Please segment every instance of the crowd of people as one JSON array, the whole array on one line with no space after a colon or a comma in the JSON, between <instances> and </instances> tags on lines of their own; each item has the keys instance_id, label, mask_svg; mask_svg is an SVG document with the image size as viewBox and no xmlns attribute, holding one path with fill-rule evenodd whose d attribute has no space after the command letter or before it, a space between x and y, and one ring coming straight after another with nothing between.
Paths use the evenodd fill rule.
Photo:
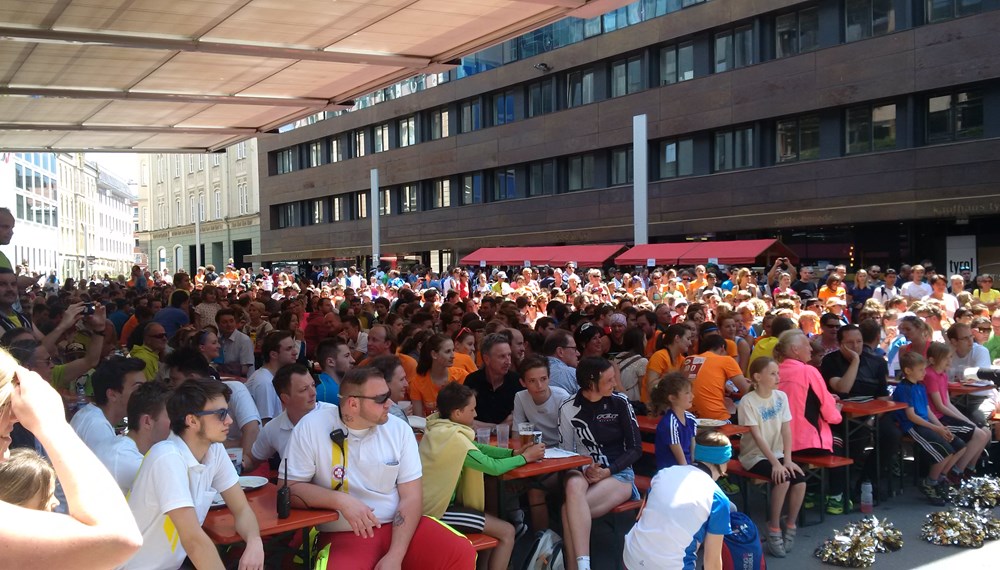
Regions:
<instances>
[{"instance_id":1,"label":"crowd of people","mask_svg":"<svg viewBox=\"0 0 1000 570\"><path fill-rule=\"evenodd\" d=\"M863 451L877 437L884 457L894 457L905 432L932 461L920 489L936 505L945 501L945 488L975 474L992 434L988 428L1000 399L992 386L958 402L949 397L948 386L1000 358L1000 296L990 275L940 275L927 263L888 270L798 267L782 257L765 271L714 266L620 270L553 268L374 271L367 278L353 267L296 275L283 271L199 268L194 276L133 269L131 276L48 287L0 264L0 446L0 508L5 512L0 537L16 561L70 555L77 564L131 568L219 567L222 560L201 526L218 491L246 544L239 567L261 568L265 555L260 530L237 478L238 473L267 473L281 461L287 470L293 507L337 510L340 519L320 526L320 544L330 544L330 568L473 568L477 555L462 533L486 533L500 543L477 562L490 570L508 568L515 541L528 530L545 530L558 517L568 569L590 569L592 521L640 495L634 470L643 454L637 415L660 417L655 436L655 472L643 515L624 541L627 567L692 567L700 545L708 568L721 568L721 539L729 530L726 465L737 456L743 468L773 481L765 533L770 554L784 557L794 546L799 509L817 504L833 515L849 511L862 483L882 468ZM861 467L854 482L832 475L827 497L814 497L792 455L842 454L840 400L849 398L888 398L908 404L895 418L854 434L850 447ZM550 446L590 457L592 466L543 479L506 503L488 507L486 475L496 476L542 458ZM541 439L511 450L477 441L477 429L513 433L528 423ZM737 454L728 439L698 422L748 425Z\"/></svg>"}]
</instances>

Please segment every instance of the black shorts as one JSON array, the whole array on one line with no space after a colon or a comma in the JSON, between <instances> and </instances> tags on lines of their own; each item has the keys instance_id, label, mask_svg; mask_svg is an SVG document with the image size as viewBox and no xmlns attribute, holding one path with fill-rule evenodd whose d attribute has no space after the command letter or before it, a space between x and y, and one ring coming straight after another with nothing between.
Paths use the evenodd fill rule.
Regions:
<instances>
[{"instance_id":1,"label":"black shorts","mask_svg":"<svg viewBox=\"0 0 1000 570\"><path fill-rule=\"evenodd\" d=\"M765 459L760 461L747 471L755 474L767 477L771 480L772 474L772 467L769 461ZM796 473L792 473L788 481L791 485L802 484L806 483L806 479L804 475Z\"/></svg>"},{"instance_id":2,"label":"black shorts","mask_svg":"<svg viewBox=\"0 0 1000 570\"><path fill-rule=\"evenodd\" d=\"M907 432L921 448L925 450L932 459L935 464L945 460L949 456L965 447L964 441L957 436L949 442L936 432L923 426L914 425Z\"/></svg>"},{"instance_id":3,"label":"black shorts","mask_svg":"<svg viewBox=\"0 0 1000 570\"><path fill-rule=\"evenodd\" d=\"M970 423L963 422L946 415L938 420L952 433L966 443L970 441L974 435L977 428Z\"/></svg>"},{"instance_id":4,"label":"black shorts","mask_svg":"<svg viewBox=\"0 0 1000 570\"><path fill-rule=\"evenodd\" d=\"M482 533L485 527L485 514L477 510L457 505L451 505L440 518L440 520L463 534L467 534Z\"/></svg>"}]
</instances>

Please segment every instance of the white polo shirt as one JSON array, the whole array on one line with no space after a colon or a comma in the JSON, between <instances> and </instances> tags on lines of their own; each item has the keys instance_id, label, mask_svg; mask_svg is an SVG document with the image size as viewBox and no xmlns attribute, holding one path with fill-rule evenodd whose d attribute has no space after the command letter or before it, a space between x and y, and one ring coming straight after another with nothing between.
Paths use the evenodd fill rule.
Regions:
<instances>
[{"instance_id":1,"label":"white polo shirt","mask_svg":"<svg viewBox=\"0 0 1000 570\"><path fill-rule=\"evenodd\" d=\"M343 473L345 484L342 489L372 508L377 519L384 524L392 521L398 508L399 498L397 485L419 479L423 474L415 437L409 425L390 414L387 423L364 430L350 430L341 421L338 407L332 405L307 414L295 427L288 444L287 459L288 478L293 481L310 482L321 487L333 489L340 480L333 475ZM335 463L333 448L337 446L331 439L331 432L341 428L347 435L345 442L347 465L343 465L341 451L337 450ZM337 521L318 526L321 532L351 531L349 523L342 517Z\"/></svg>"},{"instance_id":2,"label":"white polo shirt","mask_svg":"<svg viewBox=\"0 0 1000 570\"><path fill-rule=\"evenodd\" d=\"M242 441L242 427L253 421L260 422L260 416L252 396L246 387L240 381L222 381L232 390L229 402L229 413L234 420L230 427L227 442L227 447Z\"/></svg>"},{"instance_id":3,"label":"white polo shirt","mask_svg":"<svg viewBox=\"0 0 1000 570\"><path fill-rule=\"evenodd\" d=\"M260 418L275 418L282 412L282 403L273 385L273 375L271 371L263 367L254 372L248 379L245 386L252 397L259 413Z\"/></svg>"},{"instance_id":4,"label":"white polo shirt","mask_svg":"<svg viewBox=\"0 0 1000 570\"><path fill-rule=\"evenodd\" d=\"M123 567L129 570L174 570L182 564L186 555L178 531L166 513L179 508L194 507L199 525L204 522L216 492L227 490L238 484L238 476L222 444L217 443L210 446L203 462L198 463L186 443L172 432L167 439L154 445L148 453L140 468L128 497L128 504L143 536L143 546Z\"/></svg>"},{"instance_id":5,"label":"white polo shirt","mask_svg":"<svg viewBox=\"0 0 1000 570\"><path fill-rule=\"evenodd\" d=\"M114 428L107 419L101 409L91 402L79 409L72 419L70 424L76 433L92 451L103 443L110 441L116 437Z\"/></svg>"},{"instance_id":6,"label":"white polo shirt","mask_svg":"<svg viewBox=\"0 0 1000 570\"><path fill-rule=\"evenodd\" d=\"M118 484L123 493L127 495L137 474L144 456L139 452L133 439L127 436L116 436L115 438L104 442L94 449L94 453L110 472Z\"/></svg>"},{"instance_id":7,"label":"white polo shirt","mask_svg":"<svg viewBox=\"0 0 1000 570\"><path fill-rule=\"evenodd\" d=\"M270 458L277 452L281 458L286 457L288 444L294 427L287 415L287 411L283 411L261 428L257 439L252 448L252 454L255 460L264 461ZM316 402L316 409L331 407L332 403Z\"/></svg>"}]
</instances>

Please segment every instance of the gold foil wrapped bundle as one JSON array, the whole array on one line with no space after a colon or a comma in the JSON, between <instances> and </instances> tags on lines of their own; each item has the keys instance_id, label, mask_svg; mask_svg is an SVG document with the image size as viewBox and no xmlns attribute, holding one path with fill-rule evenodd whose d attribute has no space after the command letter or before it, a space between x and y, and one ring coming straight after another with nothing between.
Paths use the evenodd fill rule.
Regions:
<instances>
[{"instance_id":1,"label":"gold foil wrapped bundle","mask_svg":"<svg viewBox=\"0 0 1000 570\"><path fill-rule=\"evenodd\" d=\"M979 548L988 540L995 540L1000 539L1000 520L992 516L980 514L971 511L958 509L952 509L947 511L940 511L927 515L927 520L922 527L922 537L933 544L948 546L956 546L970 548Z\"/></svg>"},{"instance_id":2,"label":"gold foil wrapped bundle","mask_svg":"<svg viewBox=\"0 0 1000 570\"><path fill-rule=\"evenodd\" d=\"M975 477L965 481L953 492L952 501L956 506L972 508L978 510L991 509L1000 504L1000 479L992 477Z\"/></svg>"},{"instance_id":3,"label":"gold foil wrapped bundle","mask_svg":"<svg viewBox=\"0 0 1000 570\"><path fill-rule=\"evenodd\" d=\"M844 567L857 568L868 568L874 564L876 554L899 550L903 546L902 533L886 520L880 521L874 516L868 516L855 523L849 524L843 529L835 533L833 538L825 541L815 552L815 556L826 563Z\"/></svg>"}]
</instances>

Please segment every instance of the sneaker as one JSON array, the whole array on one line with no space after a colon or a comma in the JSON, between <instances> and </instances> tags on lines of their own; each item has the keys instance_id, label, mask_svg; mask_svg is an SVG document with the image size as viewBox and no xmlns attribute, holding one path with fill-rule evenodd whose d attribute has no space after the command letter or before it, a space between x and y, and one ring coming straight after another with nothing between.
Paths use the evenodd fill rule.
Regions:
<instances>
[{"instance_id":1,"label":"sneaker","mask_svg":"<svg viewBox=\"0 0 1000 570\"><path fill-rule=\"evenodd\" d=\"M740 493L740 487L729 480L728 477L720 477L717 482L719 486L727 495L732 496L736 495Z\"/></svg>"},{"instance_id":2,"label":"sneaker","mask_svg":"<svg viewBox=\"0 0 1000 570\"><path fill-rule=\"evenodd\" d=\"M941 485L931 485L928 481L924 480L920 482L920 490L932 505L937 506L944 506L946 502L942 493L942 489L937 488Z\"/></svg>"},{"instance_id":3,"label":"sneaker","mask_svg":"<svg viewBox=\"0 0 1000 570\"><path fill-rule=\"evenodd\" d=\"M795 543L797 528L786 528L784 536L784 549L786 553L790 553L793 549Z\"/></svg>"},{"instance_id":4,"label":"sneaker","mask_svg":"<svg viewBox=\"0 0 1000 570\"><path fill-rule=\"evenodd\" d=\"M803 508L807 509L811 509L815 508L817 499L817 494L812 492L806 492L803 503Z\"/></svg>"},{"instance_id":5,"label":"sneaker","mask_svg":"<svg viewBox=\"0 0 1000 570\"><path fill-rule=\"evenodd\" d=\"M766 540L768 550L771 555L775 557L784 558L786 555L786 551L781 531L769 531Z\"/></svg>"},{"instance_id":6,"label":"sneaker","mask_svg":"<svg viewBox=\"0 0 1000 570\"><path fill-rule=\"evenodd\" d=\"M520 522L515 525L515 539L519 540L526 535L529 529L527 525L523 522Z\"/></svg>"},{"instance_id":7,"label":"sneaker","mask_svg":"<svg viewBox=\"0 0 1000 570\"><path fill-rule=\"evenodd\" d=\"M958 474L951 470L945 477L948 484L952 486L960 486L962 479L962 475Z\"/></svg>"},{"instance_id":8,"label":"sneaker","mask_svg":"<svg viewBox=\"0 0 1000 570\"><path fill-rule=\"evenodd\" d=\"M853 503L848 497L845 504L844 494L840 495L832 496L827 496L825 502L826 513L832 515L840 515L853 510Z\"/></svg>"}]
</instances>

